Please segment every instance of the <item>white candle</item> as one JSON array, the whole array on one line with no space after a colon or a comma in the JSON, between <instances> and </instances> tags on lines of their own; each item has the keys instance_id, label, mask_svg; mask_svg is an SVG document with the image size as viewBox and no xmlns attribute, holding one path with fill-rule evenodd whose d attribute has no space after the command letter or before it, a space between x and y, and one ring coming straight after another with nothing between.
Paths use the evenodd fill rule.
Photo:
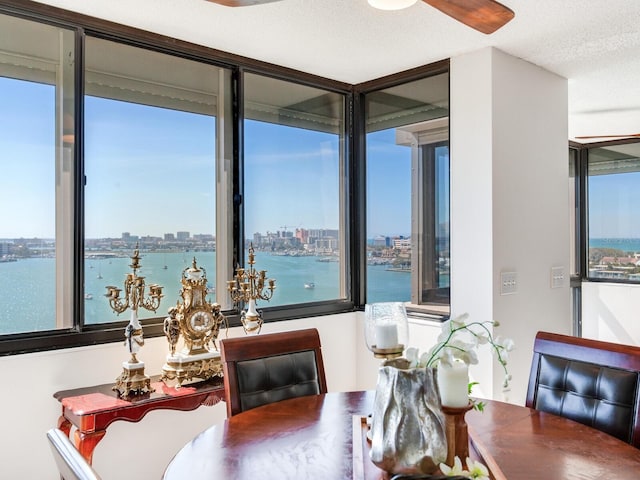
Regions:
<instances>
[{"instance_id":1,"label":"white candle","mask_svg":"<svg viewBox=\"0 0 640 480\"><path fill-rule=\"evenodd\" d=\"M438 384L440 392L441 402L443 406L458 408L466 407L469 403L468 390L468 365L460 360L455 360L451 366L440 363L437 368L437 372Z\"/></svg>"},{"instance_id":2,"label":"white candle","mask_svg":"<svg viewBox=\"0 0 640 480\"><path fill-rule=\"evenodd\" d=\"M379 349L386 349L396 347L398 344L398 339L397 328L395 324L379 324L375 326L376 336L376 347Z\"/></svg>"}]
</instances>

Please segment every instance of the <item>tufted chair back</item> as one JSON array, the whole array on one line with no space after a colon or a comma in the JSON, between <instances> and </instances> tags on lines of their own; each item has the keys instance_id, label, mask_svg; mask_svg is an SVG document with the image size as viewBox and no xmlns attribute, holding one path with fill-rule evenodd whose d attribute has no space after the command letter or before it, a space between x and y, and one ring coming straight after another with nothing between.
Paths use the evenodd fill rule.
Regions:
<instances>
[{"instance_id":1,"label":"tufted chair back","mask_svg":"<svg viewBox=\"0 0 640 480\"><path fill-rule=\"evenodd\" d=\"M526 401L528 407L562 416L598 429L640 448L640 347L629 346L539 331L536 338Z\"/></svg>"},{"instance_id":2,"label":"tufted chair back","mask_svg":"<svg viewBox=\"0 0 640 480\"><path fill-rule=\"evenodd\" d=\"M308 395L314 395L327 392L326 382L319 336L316 328L278 333L220 340L221 357L223 364L226 401L228 417L252 408L290 398Z\"/></svg>"}]
</instances>

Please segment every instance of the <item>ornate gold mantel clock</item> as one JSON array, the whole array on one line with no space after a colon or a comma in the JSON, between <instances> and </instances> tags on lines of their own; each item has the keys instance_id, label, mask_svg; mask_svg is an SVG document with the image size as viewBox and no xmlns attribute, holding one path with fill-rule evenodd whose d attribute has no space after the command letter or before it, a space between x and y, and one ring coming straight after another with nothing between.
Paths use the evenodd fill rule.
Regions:
<instances>
[{"instance_id":1,"label":"ornate gold mantel clock","mask_svg":"<svg viewBox=\"0 0 640 480\"><path fill-rule=\"evenodd\" d=\"M164 331L170 345L170 353L163 368L162 380L176 380L179 388L184 382L196 379L206 379L216 376L222 377L222 365L219 353L215 344L221 326L226 320L218 303L211 303L206 300L207 290L207 280L205 268L198 267L194 257L192 266L183 270L181 279L182 287L180 294L182 302L178 301L175 307L171 307L168 311L169 315L164 321ZM176 346L181 335L184 342L184 348L176 354ZM213 351L209 345L213 344Z\"/></svg>"}]
</instances>

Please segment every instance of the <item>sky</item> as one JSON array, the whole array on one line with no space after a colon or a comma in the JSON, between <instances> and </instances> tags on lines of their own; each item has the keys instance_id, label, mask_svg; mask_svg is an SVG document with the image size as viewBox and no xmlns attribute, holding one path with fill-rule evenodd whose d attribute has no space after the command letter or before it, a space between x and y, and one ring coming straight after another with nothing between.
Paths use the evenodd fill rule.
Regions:
<instances>
[{"instance_id":1,"label":"sky","mask_svg":"<svg viewBox=\"0 0 640 480\"><path fill-rule=\"evenodd\" d=\"M589 181L589 237L594 238L640 238L640 172L592 176Z\"/></svg>"},{"instance_id":2,"label":"sky","mask_svg":"<svg viewBox=\"0 0 640 480\"><path fill-rule=\"evenodd\" d=\"M214 232L215 140L216 118L207 116L87 96L85 103L85 175L85 226L87 238L120 237L122 233L157 236L187 230L192 234ZM250 238L254 232L320 228L334 229L339 227L339 141L338 135L248 120L245 124L245 234ZM34 237L54 238L56 176L54 138L54 87L0 77L0 238ZM367 138L367 220L368 235L410 235L411 186L410 148L395 145L395 133L392 129L369 134ZM590 236L595 237L640 237L640 173L593 177L590 183Z\"/></svg>"},{"instance_id":3,"label":"sky","mask_svg":"<svg viewBox=\"0 0 640 480\"><path fill-rule=\"evenodd\" d=\"M206 116L87 96L85 103L85 229L87 238L120 237L122 233L159 236L184 230L193 233L210 233L214 230L215 141L215 117ZM245 125L245 185L246 233L312 228L336 229L339 225L339 139L338 135L248 120ZM55 197L54 87L0 78L0 102L6 114L0 115L2 164L0 226L0 238L30 237L53 238L55 228ZM374 234L407 234L410 225L408 214L410 181L406 164L401 168L379 159L393 154L392 131L372 145L370 178L374 178L370 206L377 214L369 216ZM13 208L17 197L22 205L20 209Z\"/></svg>"}]
</instances>

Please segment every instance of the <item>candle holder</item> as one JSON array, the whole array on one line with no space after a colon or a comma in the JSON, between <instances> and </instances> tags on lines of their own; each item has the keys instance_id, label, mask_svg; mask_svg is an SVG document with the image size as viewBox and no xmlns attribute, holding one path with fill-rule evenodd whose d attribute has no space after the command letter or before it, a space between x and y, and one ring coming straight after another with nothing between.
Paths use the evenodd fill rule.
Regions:
<instances>
[{"instance_id":1,"label":"candle holder","mask_svg":"<svg viewBox=\"0 0 640 480\"><path fill-rule=\"evenodd\" d=\"M383 302L379 303L365 304L365 338L367 347L374 355L374 357L389 360L400 357L408 343L408 323L406 310L403 302Z\"/></svg>"},{"instance_id":2,"label":"candle holder","mask_svg":"<svg viewBox=\"0 0 640 480\"><path fill-rule=\"evenodd\" d=\"M106 296L113 311L119 314L129 309L131 310L130 320L125 329L125 343L131 358L122 364L123 370L121 374L116 380L116 385L112 388L122 396L133 394L149 393L155 390L150 385L150 378L144 374L144 362L137 359L137 353L144 344L143 332L138 317L138 308L142 307L147 310L155 312L158 308L162 297L162 287L156 284L149 285L149 296L145 298L145 281L143 277L137 275L137 270L141 268L139 250L137 245L131 258L132 262L130 266L134 272L126 274L124 285L124 297L120 298L121 289L114 286L107 286Z\"/></svg>"},{"instance_id":3,"label":"candle holder","mask_svg":"<svg viewBox=\"0 0 640 480\"><path fill-rule=\"evenodd\" d=\"M466 413L474 407L470 401L466 407L454 407L442 406L442 411L445 416L445 426L447 442L447 459L445 463L450 466L454 464L454 460L456 456L463 460L469 457L469 443L468 428L465 419Z\"/></svg>"},{"instance_id":4,"label":"candle holder","mask_svg":"<svg viewBox=\"0 0 640 480\"><path fill-rule=\"evenodd\" d=\"M246 333L259 333L261 329L263 322L261 315L256 308L256 302L258 299L269 301L272 297L276 287L274 279L266 279L266 270L257 271L254 267L255 263L255 255L253 246L251 243L248 250L248 269L237 267L234 279L227 282L227 288L232 300L236 306L241 302L248 303L246 309L241 312L241 319L243 328ZM269 286L264 286L266 281Z\"/></svg>"}]
</instances>

